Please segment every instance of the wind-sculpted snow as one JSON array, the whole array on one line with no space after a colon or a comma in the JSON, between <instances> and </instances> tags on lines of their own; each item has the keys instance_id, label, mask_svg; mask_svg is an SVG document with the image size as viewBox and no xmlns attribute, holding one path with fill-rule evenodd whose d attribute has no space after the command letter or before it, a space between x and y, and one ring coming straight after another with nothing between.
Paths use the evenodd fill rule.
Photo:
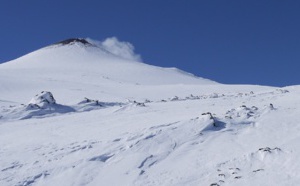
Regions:
<instances>
[{"instance_id":1,"label":"wind-sculpted snow","mask_svg":"<svg viewBox=\"0 0 300 186\"><path fill-rule=\"evenodd\" d=\"M3 107L0 111L0 123L11 120L20 120L34 118L39 118L48 117L56 115L60 115L70 113L89 111L98 109L102 109L108 107L112 107L116 106L121 107L124 103L110 102L101 102L97 100L93 100L88 98L84 98L84 100L79 102L78 104L69 106L58 104L54 98L51 92L46 91L42 91L42 92L38 94L33 98L31 100L28 104L23 104L18 106L16 105L11 105L8 107Z\"/></svg>"},{"instance_id":2,"label":"wind-sculpted snow","mask_svg":"<svg viewBox=\"0 0 300 186\"><path fill-rule=\"evenodd\" d=\"M236 180L240 180L246 179L251 180L259 177L265 180L266 174L272 165L273 162L279 163L280 162L284 162L284 153L281 149L277 147L273 148L266 147L264 148L260 148L256 151L248 154L241 157L235 158L219 164L218 163L215 177L216 181L210 185L228 185L228 183L236 182ZM284 168L283 164L281 168ZM276 168L280 168L277 165ZM239 182L242 183L244 182Z\"/></svg>"},{"instance_id":3,"label":"wind-sculpted snow","mask_svg":"<svg viewBox=\"0 0 300 186\"><path fill-rule=\"evenodd\" d=\"M105 46L114 51L114 53L86 43L88 40L71 39L39 50L7 63L0 65L0 185L51 186L55 185L74 186L96 186L100 185L145 186L161 185L168 186L228 185L232 186L239 185L247 186L258 185L300 185L300 155L299 134L300 128L300 85L282 88L250 85L224 85L194 76L173 68L161 68L118 57L120 54L129 56L133 48L127 43L108 42ZM126 44L129 54L120 51Z\"/></svg>"},{"instance_id":4,"label":"wind-sculpted snow","mask_svg":"<svg viewBox=\"0 0 300 186\"><path fill-rule=\"evenodd\" d=\"M1 160L0 185L59 185L63 183L67 185L118 185L247 185L267 183L266 185L296 183L300 180L296 176L291 179L283 175L296 173L299 169L291 163L298 160L298 146L297 135L293 135L293 131L300 129L295 123L299 122L293 115L299 114L299 110L292 109L289 105L290 99L294 94L275 90L257 93L230 94L216 93L211 94L223 96L197 95L166 99L166 102L154 101L146 99L142 103L132 99L123 103L113 102L102 102L95 99L85 98L77 104L69 106L73 111L62 113L55 112L45 115L38 120L17 120L2 122L0 134L0 154ZM59 106L56 100L51 103L40 108L31 108L35 110L46 110L50 106ZM280 113L288 112L290 108L291 120L287 118L277 117ZM299 99L292 99L293 105L300 105ZM44 92L35 97L40 101ZM286 132L293 136L286 138Z\"/></svg>"},{"instance_id":5,"label":"wind-sculpted snow","mask_svg":"<svg viewBox=\"0 0 300 186\"><path fill-rule=\"evenodd\" d=\"M119 107L118 111L126 110L135 107L145 107L147 103L153 102L147 99L142 102L138 102L134 100L128 100L123 103L119 102L103 102L96 100L85 98L76 105L62 105L57 103L52 93L47 91L43 91L38 94L34 96L28 104L16 105L12 104L7 107L2 107L0 110L0 121L13 120L35 118L49 117L49 116L65 114L75 112L79 112L88 111L110 107ZM258 117L260 112L257 107L253 106L249 108L243 105L238 108L227 111L225 118L231 119L231 123L236 122L249 124L256 117ZM169 101L183 101L203 99L211 99L225 97L229 98L234 95L229 95L214 93L210 95L201 95L197 96L191 95L184 98L180 98L176 96L166 99ZM265 107L262 112L269 110L275 109L271 103L270 105ZM223 126L226 124L221 121L214 121L220 123L217 125ZM282 93L286 93L286 91L278 91ZM168 102L164 100L158 102ZM268 94L274 94L272 92ZM239 93L238 96L242 96ZM245 94L247 96L251 94Z\"/></svg>"}]
</instances>

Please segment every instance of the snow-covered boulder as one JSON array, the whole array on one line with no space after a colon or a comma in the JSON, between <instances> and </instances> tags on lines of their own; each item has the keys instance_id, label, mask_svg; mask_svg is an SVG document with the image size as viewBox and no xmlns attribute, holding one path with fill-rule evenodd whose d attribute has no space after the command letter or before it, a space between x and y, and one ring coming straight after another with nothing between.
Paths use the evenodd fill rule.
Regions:
<instances>
[{"instance_id":1,"label":"snow-covered boulder","mask_svg":"<svg viewBox=\"0 0 300 186\"><path fill-rule=\"evenodd\" d=\"M254 118L258 117L258 108L254 106L250 107L243 105L235 109L228 110L225 117L231 119L235 119L246 120L253 117Z\"/></svg>"},{"instance_id":2,"label":"snow-covered boulder","mask_svg":"<svg viewBox=\"0 0 300 186\"><path fill-rule=\"evenodd\" d=\"M179 99L179 97L177 96L175 96L169 99L171 101L178 101Z\"/></svg>"},{"instance_id":3,"label":"snow-covered boulder","mask_svg":"<svg viewBox=\"0 0 300 186\"><path fill-rule=\"evenodd\" d=\"M47 105L51 105L56 104L56 100L54 98L52 93L47 91L42 91L42 92L38 94L33 98L31 100L28 105L29 106L33 106L43 108L47 106Z\"/></svg>"},{"instance_id":4,"label":"snow-covered boulder","mask_svg":"<svg viewBox=\"0 0 300 186\"><path fill-rule=\"evenodd\" d=\"M98 106L102 106L102 104L97 100L90 99L85 97L83 101L79 102L79 104L86 104Z\"/></svg>"},{"instance_id":5,"label":"snow-covered boulder","mask_svg":"<svg viewBox=\"0 0 300 186\"><path fill-rule=\"evenodd\" d=\"M198 96L194 96L192 93L190 96L186 96L186 99L192 100L199 99L201 98Z\"/></svg>"}]
</instances>

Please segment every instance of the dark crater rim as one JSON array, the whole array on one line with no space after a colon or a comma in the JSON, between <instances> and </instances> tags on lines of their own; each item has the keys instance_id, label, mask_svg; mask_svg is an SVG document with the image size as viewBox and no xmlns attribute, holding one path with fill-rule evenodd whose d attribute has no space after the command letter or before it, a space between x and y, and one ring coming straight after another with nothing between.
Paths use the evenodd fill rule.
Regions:
<instances>
[{"instance_id":1,"label":"dark crater rim","mask_svg":"<svg viewBox=\"0 0 300 186\"><path fill-rule=\"evenodd\" d=\"M61 44L63 45L67 45L75 43L81 43L85 45L93 45L86 40L87 39L77 38L68 38L70 39L66 39L53 44L53 45L57 45Z\"/></svg>"}]
</instances>

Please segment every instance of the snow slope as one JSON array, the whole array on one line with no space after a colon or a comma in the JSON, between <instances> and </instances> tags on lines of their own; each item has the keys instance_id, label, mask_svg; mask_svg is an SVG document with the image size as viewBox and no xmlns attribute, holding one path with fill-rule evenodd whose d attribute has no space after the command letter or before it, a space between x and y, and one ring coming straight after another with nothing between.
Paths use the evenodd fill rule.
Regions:
<instances>
[{"instance_id":1,"label":"snow slope","mask_svg":"<svg viewBox=\"0 0 300 186\"><path fill-rule=\"evenodd\" d=\"M98 46L77 41L65 44L61 43L49 46L12 61L0 65L0 185L113 185L237 185L298 185L300 178L298 174L300 170L299 120L300 110L300 85L282 88L250 85L225 85L187 74L175 69L169 69L151 66L144 63L124 59Z\"/></svg>"}]
</instances>

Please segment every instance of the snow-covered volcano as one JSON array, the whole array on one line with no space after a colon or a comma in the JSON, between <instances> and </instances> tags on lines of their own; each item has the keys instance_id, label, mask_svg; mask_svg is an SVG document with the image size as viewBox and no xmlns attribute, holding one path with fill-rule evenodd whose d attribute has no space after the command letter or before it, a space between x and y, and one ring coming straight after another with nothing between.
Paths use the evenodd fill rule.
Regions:
<instances>
[{"instance_id":1,"label":"snow-covered volcano","mask_svg":"<svg viewBox=\"0 0 300 186\"><path fill-rule=\"evenodd\" d=\"M282 88L251 85L226 85L198 77L174 68L164 68L148 65L140 61L140 56L134 53L132 45L113 38L100 42L89 39L73 38L56 43L16 59L0 65L0 185L61 185L65 186L88 185L130 186L135 185L265 185L297 185L299 181L300 147L299 143L300 87L296 86Z\"/></svg>"},{"instance_id":2,"label":"snow-covered volcano","mask_svg":"<svg viewBox=\"0 0 300 186\"><path fill-rule=\"evenodd\" d=\"M59 76L60 74L73 76L77 74L82 80L82 76L90 75L98 76L98 79L94 77L98 82L101 82L101 78L105 77L114 81L118 81L122 83L140 84L147 85L152 84L156 85L173 84L216 84L213 81L197 77L193 75L174 68L164 68L148 65L144 63L136 61L135 59L122 54L125 51L114 51L117 49L110 49L94 44L92 40L77 39L68 39L51 45L26 55L2 65L1 64L1 69L21 69L25 75L27 71L33 70L41 75L41 77L45 77L49 74Z\"/></svg>"},{"instance_id":3,"label":"snow-covered volcano","mask_svg":"<svg viewBox=\"0 0 300 186\"><path fill-rule=\"evenodd\" d=\"M10 98L11 92L19 92L21 87L25 98L26 97L42 90L56 90L58 94L66 95L66 91L70 94L81 91L80 96L94 96L93 90L97 89L96 95L99 95L99 91L117 94L122 91L121 96L125 96L130 97L131 95L125 94L123 89L118 90L118 87L122 87L126 86L129 90L141 85L164 85L187 84L203 85L216 84L216 82L206 79L201 78L174 68L163 68L149 65L135 60L131 50L122 46L114 46L121 43L112 43L102 42L101 44L89 39L69 39L51 45L28 54L17 59L5 63L0 66L0 76L3 81L0 88L0 92L7 92L5 98L13 99L16 95Z\"/></svg>"}]
</instances>

